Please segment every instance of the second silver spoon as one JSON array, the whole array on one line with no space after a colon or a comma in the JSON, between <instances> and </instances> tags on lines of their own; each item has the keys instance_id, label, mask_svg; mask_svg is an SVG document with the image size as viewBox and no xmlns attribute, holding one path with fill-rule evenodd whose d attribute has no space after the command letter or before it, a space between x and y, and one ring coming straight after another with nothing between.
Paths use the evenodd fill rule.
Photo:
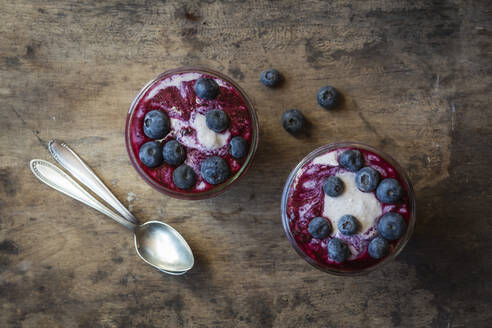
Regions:
<instances>
[{"instance_id":1,"label":"second silver spoon","mask_svg":"<svg viewBox=\"0 0 492 328\"><path fill-rule=\"evenodd\" d=\"M189 246L182 236L174 229L170 226L160 221L149 221L141 225L137 225L128 221L108 208L96 199L65 173L49 162L42 160L31 160L30 166L33 173L39 180L51 187L61 192L90 206L121 224L134 233L135 247L139 256L147 263L160 270L169 274L178 275L183 274L193 267L194 259L192 252Z\"/></svg>"}]
</instances>

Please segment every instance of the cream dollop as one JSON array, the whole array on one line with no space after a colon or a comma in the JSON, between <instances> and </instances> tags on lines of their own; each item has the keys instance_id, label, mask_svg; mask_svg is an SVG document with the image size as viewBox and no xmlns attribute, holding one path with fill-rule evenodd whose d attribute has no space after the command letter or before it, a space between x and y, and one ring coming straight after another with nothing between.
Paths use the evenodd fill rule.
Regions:
<instances>
[{"instance_id":1,"label":"cream dollop","mask_svg":"<svg viewBox=\"0 0 492 328\"><path fill-rule=\"evenodd\" d=\"M325 194L324 195L323 216L328 218L331 220L333 227L332 235L335 235L338 231L338 220L344 215L350 214L357 218L361 226L358 233L363 234L367 232L369 228L373 226L375 221L382 215L382 209L381 205L373 193L369 193L361 192L357 187L355 183L355 173L351 172L344 172L336 175L338 177L344 182L345 189L341 195L337 197L331 197Z\"/></svg>"}]
</instances>

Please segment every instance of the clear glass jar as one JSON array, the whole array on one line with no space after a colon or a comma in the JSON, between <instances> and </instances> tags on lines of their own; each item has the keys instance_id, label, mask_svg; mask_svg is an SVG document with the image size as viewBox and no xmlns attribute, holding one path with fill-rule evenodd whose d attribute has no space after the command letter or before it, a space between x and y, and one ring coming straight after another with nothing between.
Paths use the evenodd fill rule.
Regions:
<instances>
[{"instance_id":1,"label":"clear glass jar","mask_svg":"<svg viewBox=\"0 0 492 328\"><path fill-rule=\"evenodd\" d=\"M212 197L224 191L246 173L251 164L258 146L259 131L258 120L254 107L243 89L228 77L219 72L209 69L197 67L181 67L163 72L144 86L137 95L132 102L126 119L125 130L125 139L127 151L132 164L135 169L144 180L155 189L162 193L175 198L193 200L203 199ZM141 99L152 86L157 82L168 76L189 72L195 72L214 76L225 81L234 87L247 105L250 114L252 127L253 131L249 151L240 169L225 182L210 189L202 192L196 192L192 193L183 191L183 192L167 188L155 180L144 171L140 166L137 160L138 154L134 153L131 143L131 130L135 110Z\"/></svg>"},{"instance_id":2,"label":"clear glass jar","mask_svg":"<svg viewBox=\"0 0 492 328\"><path fill-rule=\"evenodd\" d=\"M411 183L406 174L399 164L392 158L383 152L372 147L358 142L339 142L325 145L316 149L310 153L293 169L288 178L283 190L281 204L281 209L282 221L285 232L292 246L301 257L316 268L331 274L343 276L352 276L365 274L394 259L403 249L412 235L416 219L416 205L414 192ZM399 239L389 255L369 266L360 268L355 270L350 270L339 268L335 265L328 265L312 258L302 249L295 238L290 226L290 219L287 212L289 199L291 196L292 186L298 174L303 167L317 157L334 150L344 148L365 150L375 154L394 168L404 184L404 190L406 190L408 197L408 208L409 212L406 233Z\"/></svg>"}]
</instances>

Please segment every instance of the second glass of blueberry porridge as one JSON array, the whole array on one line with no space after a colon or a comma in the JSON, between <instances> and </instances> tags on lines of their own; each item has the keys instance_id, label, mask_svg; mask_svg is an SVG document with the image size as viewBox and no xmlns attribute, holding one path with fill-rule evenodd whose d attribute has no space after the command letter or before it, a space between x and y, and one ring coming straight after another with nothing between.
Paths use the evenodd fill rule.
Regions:
<instances>
[{"instance_id":1,"label":"second glass of blueberry porridge","mask_svg":"<svg viewBox=\"0 0 492 328\"><path fill-rule=\"evenodd\" d=\"M242 89L229 78L218 72L203 68L185 67L164 72L145 86L133 101L127 117L125 133L126 144L130 159L137 172L155 189L173 197L187 199L201 199L213 196L227 188L246 172L250 165L258 145L258 121L254 108Z\"/></svg>"},{"instance_id":2,"label":"second glass of blueberry porridge","mask_svg":"<svg viewBox=\"0 0 492 328\"><path fill-rule=\"evenodd\" d=\"M395 257L403 248L413 232L416 208L414 193L409 179L395 160L377 149L360 143L347 142L326 145L315 150L303 159L291 173L284 188L281 207L284 229L295 250L309 263L321 270L338 275L357 275L369 272L385 262Z\"/></svg>"}]
</instances>

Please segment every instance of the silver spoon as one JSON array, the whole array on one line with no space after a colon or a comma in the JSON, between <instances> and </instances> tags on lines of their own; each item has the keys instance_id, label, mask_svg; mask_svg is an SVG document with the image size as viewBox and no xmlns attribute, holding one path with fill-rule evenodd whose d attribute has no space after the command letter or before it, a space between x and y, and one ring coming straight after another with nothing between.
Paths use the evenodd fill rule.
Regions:
<instances>
[{"instance_id":1,"label":"silver spoon","mask_svg":"<svg viewBox=\"0 0 492 328\"><path fill-rule=\"evenodd\" d=\"M104 200L111 206L119 212L119 214L129 221L139 225L138 220L126 208L110 191L87 164L64 142L56 140L51 140L48 144L48 148L52 156L64 168L87 187ZM160 270L167 273L174 274L165 270Z\"/></svg>"},{"instance_id":2,"label":"silver spoon","mask_svg":"<svg viewBox=\"0 0 492 328\"><path fill-rule=\"evenodd\" d=\"M192 252L189 246L182 236L174 229L170 226L159 221L149 221L141 225L137 225L128 221L108 208L96 199L65 173L55 166L47 161L35 159L30 162L30 166L33 173L38 179L53 188L89 206L90 206L121 224L134 233L134 240L137 253L142 259L146 263L164 272L175 275L184 274L193 267L194 259Z\"/></svg>"}]
</instances>

